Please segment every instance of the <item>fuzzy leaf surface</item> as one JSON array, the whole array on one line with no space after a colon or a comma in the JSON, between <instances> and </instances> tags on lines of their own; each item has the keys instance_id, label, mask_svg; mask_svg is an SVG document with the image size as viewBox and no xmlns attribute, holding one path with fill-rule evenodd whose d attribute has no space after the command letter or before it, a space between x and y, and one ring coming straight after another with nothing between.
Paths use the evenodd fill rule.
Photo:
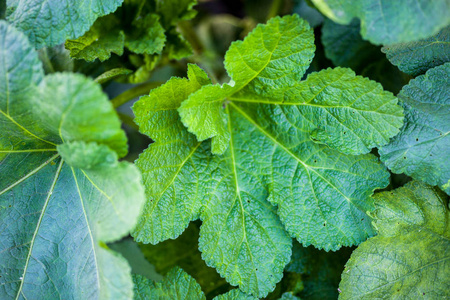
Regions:
<instances>
[{"instance_id":1,"label":"fuzzy leaf surface","mask_svg":"<svg viewBox=\"0 0 450 300\"><path fill-rule=\"evenodd\" d=\"M105 243L119 239L128 233L135 225L144 197L138 170L131 164L117 161L119 155L108 146L116 148L119 153L126 151L126 139L120 128L120 123L111 106L98 87L82 76L63 74L43 78L43 70L36 53L24 35L5 22L0 21L0 61L9 62L0 66L0 76L7 87L0 90L0 225L0 299L101 298L128 299L132 294L132 284L130 270L127 263L121 256L105 247ZM76 110L85 108L101 116L103 121L87 119Z\"/></svg>"},{"instance_id":2,"label":"fuzzy leaf surface","mask_svg":"<svg viewBox=\"0 0 450 300\"><path fill-rule=\"evenodd\" d=\"M295 75L268 78L267 81L278 81L279 90L269 88L259 93L249 91L247 87L265 86L257 78L227 97L227 102L222 104L223 96L240 85L211 85L205 80L197 80L206 76L199 68L191 66L188 74L189 80L174 78L137 102L133 108L141 131L156 141L139 157L137 164L143 173L148 199L144 213L133 234L139 242L154 243L170 238L176 238L187 226L190 221L199 218L203 221L200 231L199 247L207 264L215 268L231 285L239 285L241 290L259 297L265 297L281 278L283 268L289 260L291 249L291 237L297 238L301 243L328 250L358 244L374 234L365 212L373 207L369 198L375 189L388 185L388 173L372 154L354 156L344 154L311 140L312 133L321 138L316 124L345 132L340 125L360 111L362 115L371 112L375 119L380 111L392 116L377 119L377 123L397 122L401 126L402 111L391 94L384 92L378 84L357 76L349 69L331 69L310 75L307 80L293 85ZM214 121L207 123L208 130L214 127L225 132L218 137L229 136L223 155L212 155L209 141L200 142L182 124L183 116L193 115L192 110L205 120L216 113L223 117L222 123ZM295 16L274 19L271 24L283 24L302 35L301 25L307 26ZM331 144L341 148L337 137ZM315 116L320 114L331 115L328 119ZM380 132L392 130L387 126ZM263 26L256 33L265 32ZM204 75L193 74L193 69ZM281 97L274 98L276 90ZM286 72L297 68L292 65Z\"/></svg>"},{"instance_id":3,"label":"fuzzy leaf surface","mask_svg":"<svg viewBox=\"0 0 450 300\"><path fill-rule=\"evenodd\" d=\"M429 70L425 74L417 77L402 89L399 96L405 108L405 123L399 134L387 145L380 149L381 160L395 173L404 173L414 178L425 182L431 185L437 185L450 195L450 151L450 113L450 89L448 83L450 79L450 62Z\"/></svg>"},{"instance_id":4,"label":"fuzzy leaf surface","mask_svg":"<svg viewBox=\"0 0 450 300\"><path fill-rule=\"evenodd\" d=\"M367 40L377 45L384 44L390 44L416 41L428 37L437 33L450 23L450 19L447 12L450 10L450 1L410 0L397 1L383 0L363 0L355 2L350 1L330 0L312 0L315 6L330 19L337 23L344 24L349 24L355 16L361 20L361 35Z\"/></svg>"},{"instance_id":5,"label":"fuzzy leaf surface","mask_svg":"<svg viewBox=\"0 0 450 300\"><path fill-rule=\"evenodd\" d=\"M425 39L416 42L402 43L386 46L382 48L382 52L384 52L391 63L397 66L400 70L413 76L424 74L427 70L450 61L450 26L447 26L437 33L437 34Z\"/></svg>"},{"instance_id":6,"label":"fuzzy leaf surface","mask_svg":"<svg viewBox=\"0 0 450 300\"><path fill-rule=\"evenodd\" d=\"M25 33L34 47L39 48L46 46L54 46L62 43L67 39L74 39L83 35L99 17L112 13L122 4L123 0L109 0L105 1L99 0L93 0L88 2L80 0L65 1L57 0L37 0L23 1L7 0L7 12L9 12L7 19L11 24Z\"/></svg>"},{"instance_id":7,"label":"fuzzy leaf surface","mask_svg":"<svg viewBox=\"0 0 450 300\"><path fill-rule=\"evenodd\" d=\"M373 299L388 298L409 299L413 298L444 299L450 297L450 236L448 200L444 193L423 183L414 181L398 189L381 193L374 196L375 204L375 209L372 213L374 225L377 229L378 235L361 244L352 254L342 275L340 299Z\"/></svg>"},{"instance_id":8,"label":"fuzzy leaf surface","mask_svg":"<svg viewBox=\"0 0 450 300\"><path fill-rule=\"evenodd\" d=\"M201 289L200 285L188 274L179 267L175 267L167 274L161 282L154 282L144 276L138 275L133 275L134 289L134 299L137 300L153 299L158 300L172 299L199 300L205 300L206 298Z\"/></svg>"}]
</instances>

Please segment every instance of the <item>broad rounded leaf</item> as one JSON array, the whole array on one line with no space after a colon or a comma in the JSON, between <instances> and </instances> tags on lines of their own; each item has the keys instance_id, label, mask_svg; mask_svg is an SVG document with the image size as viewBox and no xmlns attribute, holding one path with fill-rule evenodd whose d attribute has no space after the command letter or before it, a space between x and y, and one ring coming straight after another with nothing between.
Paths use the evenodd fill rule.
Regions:
<instances>
[{"instance_id":1,"label":"broad rounded leaf","mask_svg":"<svg viewBox=\"0 0 450 300\"><path fill-rule=\"evenodd\" d=\"M352 143L352 149L346 151L367 152L374 145L387 142L401 124L402 113L395 97L383 91L378 84L357 76L348 69L325 70L311 75L305 82L290 82L294 75L289 75L295 66L286 66L287 75L270 89L260 93L247 89L253 82L237 90L239 84L211 85L206 80L199 84L197 78L188 72L189 79L173 79L136 103L134 109L141 131L156 140L140 157L136 164L143 170L148 195L147 208L134 234L139 241L155 243L179 235L191 220L199 218L203 221L200 231L199 247L207 264L213 267L233 285L238 285L242 291L262 298L274 289L290 256L292 235L304 244L332 250L361 243L374 234L369 219L364 212L372 208L370 196L375 189L388 185L388 172L373 155L350 156L316 143L320 139L335 147L347 150L339 144L346 139ZM194 135L188 132L181 122L188 120L193 127L202 129L202 117L204 127L211 131L220 129L223 134L213 137L212 148L209 142L198 142ZM212 155L209 150L215 147L214 138L229 137L218 143L225 145L223 155ZM325 135L320 135L319 126L343 134L334 134L334 139L326 140ZM289 16L273 21L285 24L291 21L302 25L298 18ZM353 129L355 133L347 135L343 125ZM198 118L182 118L191 116L195 110ZM274 75L269 81L280 79ZM212 118L221 122L208 122ZM303 32L301 28L293 30Z\"/></svg>"},{"instance_id":2,"label":"broad rounded leaf","mask_svg":"<svg viewBox=\"0 0 450 300\"><path fill-rule=\"evenodd\" d=\"M450 80L450 62L441 66L431 69L424 75L419 76L402 89L399 95L405 108L405 123L399 134L387 145L380 149L381 160L395 173L404 173L416 179L421 180L431 185L438 185L450 195L450 151L450 113L450 89L448 84Z\"/></svg>"},{"instance_id":3,"label":"broad rounded leaf","mask_svg":"<svg viewBox=\"0 0 450 300\"><path fill-rule=\"evenodd\" d=\"M7 0L7 11L11 13L7 16L7 20L14 26L24 32L28 37L32 45L38 48L45 46L54 46L62 43L67 39L72 39L77 38L84 34L91 26L97 18L113 12L122 4L123 0L109 0L105 1L99 0L93 0L88 2L81 0L62 1L60 0L39 0L21 1Z\"/></svg>"},{"instance_id":4,"label":"broad rounded leaf","mask_svg":"<svg viewBox=\"0 0 450 300\"><path fill-rule=\"evenodd\" d=\"M371 213L379 235L370 239L363 243L354 251L343 272L340 287L340 299L446 299L450 297L450 229L448 220L450 215L445 194L419 182L412 182L397 190L380 193L374 196L376 209Z\"/></svg>"},{"instance_id":5,"label":"broad rounded leaf","mask_svg":"<svg viewBox=\"0 0 450 300\"><path fill-rule=\"evenodd\" d=\"M51 87L46 77L42 82L43 70L34 51L24 35L0 20L0 61L8 61L0 67L0 77L5 79L7 88L0 90L0 179L0 299L21 298L35 299L72 298L98 298L129 299L132 295L132 283L128 264L121 256L105 247L105 243L114 241L126 235L135 225L144 197L138 170L131 164L117 161L117 153L107 146L120 145L119 150L126 146L126 140L120 133L120 123L110 104L97 86L80 76L59 75L50 77L57 87ZM106 120L107 128L93 130L95 121L87 120L76 116L76 108L71 107L75 104L98 113ZM72 137L77 140L61 144L63 138ZM92 102L87 106L79 98ZM93 93L82 92L85 86ZM37 110L36 102L43 106ZM73 125L67 127L66 121ZM93 129L91 137L88 132Z\"/></svg>"},{"instance_id":6,"label":"broad rounded leaf","mask_svg":"<svg viewBox=\"0 0 450 300\"><path fill-rule=\"evenodd\" d=\"M366 39L375 44L389 44L416 41L430 36L435 34L450 23L450 19L447 12L450 11L450 1L410 0L395 1L389 0L369 0L351 1L329 0L312 0L316 7L324 14L335 22L342 24L349 24L355 16L361 20L361 35Z\"/></svg>"},{"instance_id":7,"label":"broad rounded leaf","mask_svg":"<svg viewBox=\"0 0 450 300\"><path fill-rule=\"evenodd\" d=\"M396 65L400 70L413 76L416 76L424 73L429 69L443 64L450 61L450 26L447 26L435 35L425 39L415 42L403 43L386 46L381 49L386 55L392 64Z\"/></svg>"},{"instance_id":8,"label":"broad rounded leaf","mask_svg":"<svg viewBox=\"0 0 450 300\"><path fill-rule=\"evenodd\" d=\"M266 25L258 25L244 40L232 43L225 56L225 67L235 84L231 87L230 85L204 87L196 95L192 95L188 100L183 103L179 111L183 122L190 132L194 133L200 141L213 137L212 151L216 154L224 153L230 137L227 133L226 119L222 110L222 104L225 98L241 90L258 91L264 94L275 94L279 85L284 86L294 84L301 79L313 58L315 48L313 33L308 24L296 15L272 18Z\"/></svg>"}]
</instances>

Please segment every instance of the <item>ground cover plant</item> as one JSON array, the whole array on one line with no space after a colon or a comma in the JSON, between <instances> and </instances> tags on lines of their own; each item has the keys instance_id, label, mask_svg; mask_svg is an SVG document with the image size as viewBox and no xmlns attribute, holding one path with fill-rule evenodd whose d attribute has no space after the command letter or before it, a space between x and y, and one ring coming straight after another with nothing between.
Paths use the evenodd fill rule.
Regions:
<instances>
[{"instance_id":1,"label":"ground cover plant","mask_svg":"<svg viewBox=\"0 0 450 300\"><path fill-rule=\"evenodd\" d=\"M445 0L357 1L314 0L220 1L175 0L7 1L0 4L0 299L427 299L450 299L450 83L450 3Z\"/></svg>"}]
</instances>

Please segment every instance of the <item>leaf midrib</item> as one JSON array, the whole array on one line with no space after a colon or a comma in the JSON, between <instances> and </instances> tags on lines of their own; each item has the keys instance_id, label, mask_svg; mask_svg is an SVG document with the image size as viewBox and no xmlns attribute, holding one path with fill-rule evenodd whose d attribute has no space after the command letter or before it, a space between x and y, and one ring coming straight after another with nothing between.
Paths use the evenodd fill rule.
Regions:
<instances>
[{"instance_id":1,"label":"leaf midrib","mask_svg":"<svg viewBox=\"0 0 450 300\"><path fill-rule=\"evenodd\" d=\"M30 246L26 260L23 273L21 279L22 277L21 282L15 299L18 300L21 293L23 294L23 286L27 274L27 270L32 251L33 251L34 243L38 232L40 228L41 223L46 210L50 199L58 179L63 165L65 161L61 159L58 168L56 172L51 186L48 192L48 195L45 202L43 207L37 224L31 241ZM26 298L24 295L24 298Z\"/></svg>"},{"instance_id":2,"label":"leaf midrib","mask_svg":"<svg viewBox=\"0 0 450 300\"><path fill-rule=\"evenodd\" d=\"M314 173L333 188L334 189L345 198L348 202L353 204L350 198L349 198L338 189L335 185L330 182L319 173L315 170L315 168L310 166L304 162L272 136L262 128L253 120L241 109L235 104L232 102L230 102L230 105L238 112L265 136L268 138L275 144L282 149L291 156L302 165L305 169L313 172Z\"/></svg>"}]
</instances>

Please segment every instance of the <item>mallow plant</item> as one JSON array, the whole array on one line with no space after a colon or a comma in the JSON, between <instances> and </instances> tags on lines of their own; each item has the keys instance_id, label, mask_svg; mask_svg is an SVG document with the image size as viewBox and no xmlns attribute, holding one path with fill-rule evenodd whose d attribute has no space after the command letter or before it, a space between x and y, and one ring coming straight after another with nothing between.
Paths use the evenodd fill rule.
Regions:
<instances>
[{"instance_id":1,"label":"mallow plant","mask_svg":"<svg viewBox=\"0 0 450 300\"><path fill-rule=\"evenodd\" d=\"M0 299L425 299L450 299L450 26L450 2L421 0L343 2L334 0L245 2L237 16L216 14L215 1L208 4L187 0L12 1L0 4Z\"/></svg>"}]
</instances>

